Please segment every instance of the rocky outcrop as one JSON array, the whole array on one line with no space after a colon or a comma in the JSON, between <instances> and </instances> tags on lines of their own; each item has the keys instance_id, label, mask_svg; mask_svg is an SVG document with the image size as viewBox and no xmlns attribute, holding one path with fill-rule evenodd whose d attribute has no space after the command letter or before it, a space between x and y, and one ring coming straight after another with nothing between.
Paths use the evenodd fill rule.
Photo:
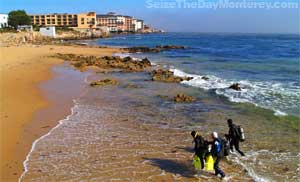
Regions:
<instances>
[{"instance_id":1,"label":"rocky outcrop","mask_svg":"<svg viewBox=\"0 0 300 182\"><path fill-rule=\"evenodd\" d=\"M174 98L174 102L181 102L179 103L186 102L192 102L196 100L197 99L191 96L186 95L181 93L182 94L177 94Z\"/></svg>"},{"instance_id":2,"label":"rocky outcrop","mask_svg":"<svg viewBox=\"0 0 300 182\"><path fill-rule=\"evenodd\" d=\"M55 57L68 61L72 62L71 64L75 67L81 69L87 66L95 66L100 68L109 69L121 69L125 71L133 71L135 72L144 70L151 67L151 63L147 58L140 60L134 60L133 58L129 57L122 58L118 56L106 56L102 57L90 56L84 56L72 54L56 54Z\"/></svg>"},{"instance_id":3,"label":"rocky outcrop","mask_svg":"<svg viewBox=\"0 0 300 182\"><path fill-rule=\"evenodd\" d=\"M238 91L241 91L241 88L239 83L234 83L236 84L233 84L228 88L231 89Z\"/></svg>"},{"instance_id":4,"label":"rocky outcrop","mask_svg":"<svg viewBox=\"0 0 300 182\"><path fill-rule=\"evenodd\" d=\"M160 45L156 46L156 48L164 50L173 49L185 49L185 47L184 46L174 45L165 45L161 46L163 45Z\"/></svg>"},{"instance_id":5,"label":"rocky outcrop","mask_svg":"<svg viewBox=\"0 0 300 182\"><path fill-rule=\"evenodd\" d=\"M111 85L117 85L118 83L118 81L113 79L103 79L105 80L100 80L91 82L90 85L92 87L102 86Z\"/></svg>"},{"instance_id":6,"label":"rocky outcrop","mask_svg":"<svg viewBox=\"0 0 300 182\"><path fill-rule=\"evenodd\" d=\"M173 72L168 70L158 69L159 70L155 70L151 72L152 79L153 81L170 82L174 82L178 83L183 81L186 80L190 80L194 78L190 77L183 77L175 76Z\"/></svg>"},{"instance_id":7,"label":"rocky outcrop","mask_svg":"<svg viewBox=\"0 0 300 182\"><path fill-rule=\"evenodd\" d=\"M130 53L136 53L141 52L146 53L144 52L156 53L169 50L174 49L185 49L185 47L184 46L172 45L167 45L161 46L163 45L159 45L155 47L154 48L142 46L134 47L125 48L122 50L128 51Z\"/></svg>"}]
</instances>

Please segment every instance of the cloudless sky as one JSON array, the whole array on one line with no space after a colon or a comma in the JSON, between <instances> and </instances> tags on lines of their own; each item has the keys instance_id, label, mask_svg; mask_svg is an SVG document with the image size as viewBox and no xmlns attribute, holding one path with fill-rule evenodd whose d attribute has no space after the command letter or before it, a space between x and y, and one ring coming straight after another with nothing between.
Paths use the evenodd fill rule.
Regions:
<instances>
[{"instance_id":1,"label":"cloudless sky","mask_svg":"<svg viewBox=\"0 0 300 182\"><path fill-rule=\"evenodd\" d=\"M193 9L175 8L163 9L147 8L147 0L0 0L0 13L7 13L12 10L21 9L25 10L28 14L49 13L78 13L82 12L95 11L99 14L104 14L108 12L116 12L120 14L131 15L144 20L148 24L154 27L169 31L208 32L230 32L253 33L299 33L300 9L259 9ZM279 0L279 2L299 2L299 0ZM273 2L276 0L263 0L266 2ZM175 2L177 0L162 0L165 1L171 1ZM254 1L263 1L261 0L251 0ZM242 0L234 0L238 2Z\"/></svg>"}]
</instances>

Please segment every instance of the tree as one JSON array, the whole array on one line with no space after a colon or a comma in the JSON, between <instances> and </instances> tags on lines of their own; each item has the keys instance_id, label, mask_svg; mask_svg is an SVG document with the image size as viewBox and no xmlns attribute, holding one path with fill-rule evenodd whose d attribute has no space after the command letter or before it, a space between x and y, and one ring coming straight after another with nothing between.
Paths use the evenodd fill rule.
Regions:
<instances>
[{"instance_id":1,"label":"tree","mask_svg":"<svg viewBox=\"0 0 300 182\"><path fill-rule=\"evenodd\" d=\"M31 20L30 16L28 16L24 10L15 10L17 11L13 11L9 12L8 17L8 24L16 29L17 29L18 24L19 25L31 25Z\"/></svg>"}]
</instances>

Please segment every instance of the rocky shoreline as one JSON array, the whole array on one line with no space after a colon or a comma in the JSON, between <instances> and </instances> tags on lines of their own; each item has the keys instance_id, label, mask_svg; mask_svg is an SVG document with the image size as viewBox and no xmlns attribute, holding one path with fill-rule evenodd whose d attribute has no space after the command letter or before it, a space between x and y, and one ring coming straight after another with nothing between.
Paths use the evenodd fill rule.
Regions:
<instances>
[{"instance_id":1,"label":"rocky shoreline","mask_svg":"<svg viewBox=\"0 0 300 182\"><path fill-rule=\"evenodd\" d=\"M173 72L169 70L160 68L154 68L148 58L144 58L139 60L129 56L125 57L115 56L106 56L100 57L94 56L90 56L71 54L62 54L58 53L60 54L53 55L53 57L61 59L65 61L69 61L72 66L79 70L83 71L89 67L96 67L102 69L100 72L102 73L106 73L114 71L127 72L148 72L151 77L151 80L154 81L170 83L179 83L183 81L189 81L193 79L193 77L185 77L175 76ZM163 46L159 45L154 48L146 47L133 47L123 48L120 50L131 53L142 52L151 52L156 53L169 50L176 49L185 49L185 46L169 45L165 45ZM173 100L180 102L190 102L194 101L194 98L190 98L184 94L180 94ZM242 91L242 86L238 83L234 83L227 88L236 91ZM210 79L204 75L201 79L208 81ZM93 86L98 85L96 82ZM130 88L135 86L127 86ZM106 83L103 84L106 85Z\"/></svg>"}]
</instances>

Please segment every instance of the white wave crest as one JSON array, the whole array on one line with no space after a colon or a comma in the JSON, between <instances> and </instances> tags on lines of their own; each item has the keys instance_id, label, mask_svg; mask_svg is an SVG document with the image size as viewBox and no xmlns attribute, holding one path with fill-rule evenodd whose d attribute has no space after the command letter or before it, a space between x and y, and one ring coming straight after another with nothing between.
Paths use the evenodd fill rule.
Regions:
<instances>
[{"instance_id":1,"label":"white wave crest","mask_svg":"<svg viewBox=\"0 0 300 182\"><path fill-rule=\"evenodd\" d=\"M299 108L300 96L300 86L289 86L292 84L289 83L285 85L281 83L267 82L263 82L244 80L230 80L222 79L218 77L210 75L201 75L189 74L182 71L174 68L169 70L173 71L175 76L186 77L193 77L193 79L188 81L184 81L181 83L200 88L207 90L215 90L215 94L226 96L230 101L234 102L247 103L251 103L257 106L264 108L273 110L276 116L284 116L288 114L283 111L288 111L292 107ZM241 87L241 91L237 91L229 88L233 83L239 83ZM209 79L205 79L204 76L207 78Z\"/></svg>"}]
</instances>

